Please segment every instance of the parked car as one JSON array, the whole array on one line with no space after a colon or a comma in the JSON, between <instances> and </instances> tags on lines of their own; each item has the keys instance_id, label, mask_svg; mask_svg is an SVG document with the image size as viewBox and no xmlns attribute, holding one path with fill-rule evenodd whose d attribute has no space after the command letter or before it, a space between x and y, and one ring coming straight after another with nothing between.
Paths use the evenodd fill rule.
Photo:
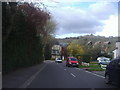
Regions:
<instances>
[{"instance_id":1,"label":"parked car","mask_svg":"<svg viewBox=\"0 0 120 90\"><path fill-rule=\"evenodd\" d=\"M66 61L66 66L71 67L69 66L74 66L79 67L79 64L77 58L73 57L68 57Z\"/></svg>"},{"instance_id":2,"label":"parked car","mask_svg":"<svg viewBox=\"0 0 120 90\"><path fill-rule=\"evenodd\" d=\"M58 58L56 58L55 62L62 63L62 59Z\"/></svg>"},{"instance_id":3,"label":"parked car","mask_svg":"<svg viewBox=\"0 0 120 90\"><path fill-rule=\"evenodd\" d=\"M110 84L110 83L114 82L118 84L120 87L120 58L118 58L111 60L112 61L108 64L110 65L107 65L105 73L105 80L106 84Z\"/></svg>"},{"instance_id":4,"label":"parked car","mask_svg":"<svg viewBox=\"0 0 120 90\"><path fill-rule=\"evenodd\" d=\"M99 64L108 65L110 62L110 58L102 57L98 57L97 59Z\"/></svg>"}]
</instances>

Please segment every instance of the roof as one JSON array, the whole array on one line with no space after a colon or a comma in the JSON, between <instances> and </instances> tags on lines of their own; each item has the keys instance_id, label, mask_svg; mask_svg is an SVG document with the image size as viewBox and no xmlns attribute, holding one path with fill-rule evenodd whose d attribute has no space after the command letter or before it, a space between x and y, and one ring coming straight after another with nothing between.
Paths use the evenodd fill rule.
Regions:
<instances>
[{"instance_id":1,"label":"roof","mask_svg":"<svg viewBox=\"0 0 120 90\"><path fill-rule=\"evenodd\" d=\"M116 60L120 60L120 57L114 59L112 59L111 62Z\"/></svg>"},{"instance_id":2,"label":"roof","mask_svg":"<svg viewBox=\"0 0 120 90\"><path fill-rule=\"evenodd\" d=\"M70 58L76 58L74 57L67 57Z\"/></svg>"}]
</instances>

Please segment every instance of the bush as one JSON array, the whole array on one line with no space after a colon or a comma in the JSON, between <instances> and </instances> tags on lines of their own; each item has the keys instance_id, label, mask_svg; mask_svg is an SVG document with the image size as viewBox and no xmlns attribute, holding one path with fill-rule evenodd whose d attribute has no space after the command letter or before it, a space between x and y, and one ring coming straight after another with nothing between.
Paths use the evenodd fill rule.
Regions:
<instances>
[{"instance_id":1,"label":"bush","mask_svg":"<svg viewBox=\"0 0 120 90\"><path fill-rule=\"evenodd\" d=\"M82 62L90 63L90 55L86 54L82 55L78 55L76 56L79 60L80 65L81 63ZM78 58L79 57L81 58Z\"/></svg>"}]
</instances>

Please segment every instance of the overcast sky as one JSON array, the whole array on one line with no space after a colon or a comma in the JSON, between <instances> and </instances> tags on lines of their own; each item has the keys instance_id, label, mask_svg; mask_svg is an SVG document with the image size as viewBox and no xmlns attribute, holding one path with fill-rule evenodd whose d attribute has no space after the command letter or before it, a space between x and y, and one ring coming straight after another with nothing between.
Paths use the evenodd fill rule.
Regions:
<instances>
[{"instance_id":1,"label":"overcast sky","mask_svg":"<svg viewBox=\"0 0 120 90\"><path fill-rule=\"evenodd\" d=\"M60 38L84 35L91 34L103 36L117 36L118 34L118 2L109 2L106 0L107 1L92 2L84 1L84 2L80 0L45 0L44 3L44 4L50 6L47 9L50 11L57 23L57 29L55 33L56 37L59 38Z\"/></svg>"}]
</instances>

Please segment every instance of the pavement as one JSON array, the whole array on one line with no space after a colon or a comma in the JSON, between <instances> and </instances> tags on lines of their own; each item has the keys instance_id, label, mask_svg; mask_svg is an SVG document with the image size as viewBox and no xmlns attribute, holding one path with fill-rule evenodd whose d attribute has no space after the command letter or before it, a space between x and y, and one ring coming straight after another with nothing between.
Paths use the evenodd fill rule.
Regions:
<instances>
[{"instance_id":1,"label":"pavement","mask_svg":"<svg viewBox=\"0 0 120 90\"><path fill-rule=\"evenodd\" d=\"M44 63L40 64L30 67L24 68L18 70L5 75L2 75L2 88L18 88L19 87L33 75L35 74L33 73L35 73L46 64Z\"/></svg>"},{"instance_id":2,"label":"pavement","mask_svg":"<svg viewBox=\"0 0 120 90\"><path fill-rule=\"evenodd\" d=\"M65 62L61 63L55 63L54 61L50 61L48 60L41 64L39 64L35 66L30 67L22 69L19 70L12 73L6 74L8 75L3 75L3 88L91 88L94 90L96 90L92 88L118 88L117 87L113 85L109 85L105 84L104 80L104 76L101 75L105 72L102 72L90 72L79 68L73 67L67 67L65 66ZM98 73L100 74L98 75L97 73ZM92 89L88 89L90 90Z\"/></svg>"}]
</instances>

